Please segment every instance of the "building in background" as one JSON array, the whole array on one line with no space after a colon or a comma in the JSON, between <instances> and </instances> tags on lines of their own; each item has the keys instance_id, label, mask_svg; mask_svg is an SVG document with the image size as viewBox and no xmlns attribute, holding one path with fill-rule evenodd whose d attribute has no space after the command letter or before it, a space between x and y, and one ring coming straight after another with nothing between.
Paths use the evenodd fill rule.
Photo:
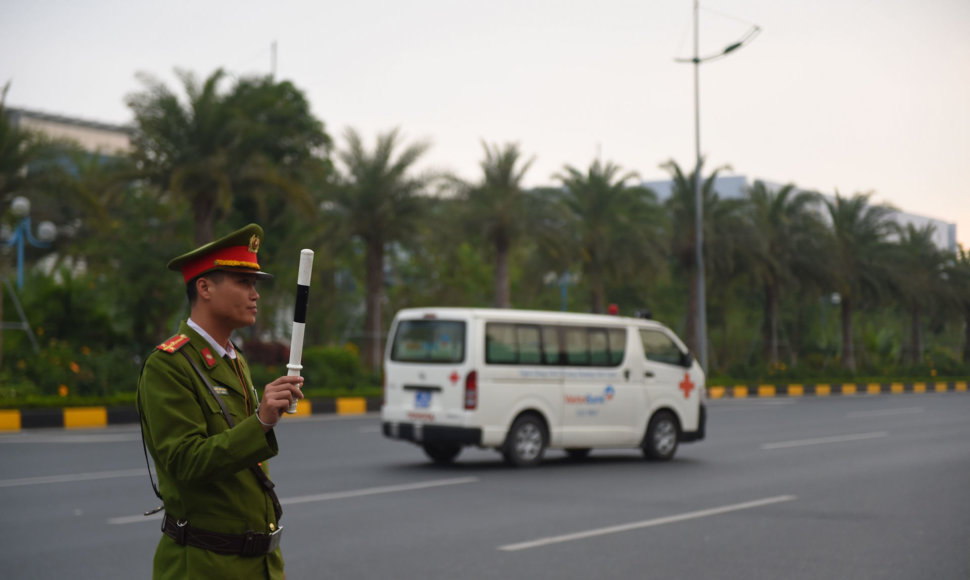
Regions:
<instances>
[{"instance_id":1,"label":"building in background","mask_svg":"<svg viewBox=\"0 0 970 580\"><path fill-rule=\"evenodd\" d=\"M898 209L893 214L893 219L902 226L912 225L918 229L929 225L934 227L932 238L938 248L955 253L958 247L957 240L956 224L930 217L907 212ZM786 185L767 180L750 178L743 175L732 176L718 176L715 181L714 188L721 198L743 198L747 189L757 181L761 181L770 191L777 191ZM671 197L672 181L666 179L658 181L647 181L642 184L654 191L661 200ZM835 195L822 192L818 192L828 199L834 201Z\"/></svg>"},{"instance_id":2,"label":"building in background","mask_svg":"<svg viewBox=\"0 0 970 580\"><path fill-rule=\"evenodd\" d=\"M5 112L14 126L39 133L53 139L72 141L86 151L108 157L120 156L128 153L131 149L131 139L132 129L127 127L11 107L4 107Z\"/></svg>"}]
</instances>

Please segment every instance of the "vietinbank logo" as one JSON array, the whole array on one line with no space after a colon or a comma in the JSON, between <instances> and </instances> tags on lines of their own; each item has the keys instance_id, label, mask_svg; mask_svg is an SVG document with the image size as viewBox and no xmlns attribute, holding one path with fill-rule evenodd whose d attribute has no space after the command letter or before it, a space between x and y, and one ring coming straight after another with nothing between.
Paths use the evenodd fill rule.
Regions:
<instances>
[{"instance_id":1,"label":"vietinbank logo","mask_svg":"<svg viewBox=\"0 0 970 580\"><path fill-rule=\"evenodd\" d=\"M615 394L615 390L611 385L607 385L602 395L585 394L587 395L565 395L565 400L566 404L604 404L607 402L612 400Z\"/></svg>"}]
</instances>

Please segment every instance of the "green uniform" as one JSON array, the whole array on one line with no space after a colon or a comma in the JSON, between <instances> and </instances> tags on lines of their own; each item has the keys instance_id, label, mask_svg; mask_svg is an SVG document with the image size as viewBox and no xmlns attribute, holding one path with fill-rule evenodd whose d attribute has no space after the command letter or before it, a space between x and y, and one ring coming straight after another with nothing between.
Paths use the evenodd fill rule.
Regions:
<instances>
[{"instance_id":1,"label":"green uniform","mask_svg":"<svg viewBox=\"0 0 970 580\"><path fill-rule=\"evenodd\" d=\"M209 343L183 321L179 331L182 338L174 337L149 356L139 382L138 409L143 423L145 440L156 466L160 491L168 514L197 528L220 533L243 534L249 531L270 533L278 528L272 500L249 467L277 455L278 445L273 431L265 433L254 412L256 397L248 367L241 355L237 353L248 397L232 364L214 354ZM191 546L181 546L163 533L154 557L153 579L284 578L281 549L262 556L223 555ZM218 402L180 351L186 352L206 375L227 408L236 426L230 429ZM260 467L268 474L267 466L263 462Z\"/></svg>"}]
</instances>

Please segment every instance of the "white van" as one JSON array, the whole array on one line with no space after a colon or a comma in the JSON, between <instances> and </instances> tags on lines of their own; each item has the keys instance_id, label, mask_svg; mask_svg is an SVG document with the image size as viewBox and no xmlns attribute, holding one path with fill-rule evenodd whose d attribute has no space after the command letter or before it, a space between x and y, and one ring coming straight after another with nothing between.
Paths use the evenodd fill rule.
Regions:
<instances>
[{"instance_id":1,"label":"white van","mask_svg":"<svg viewBox=\"0 0 970 580\"><path fill-rule=\"evenodd\" d=\"M652 320L616 316L503 309L419 308L398 311L392 324L384 359L384 400L381 413L384 436L416 443L436 463L451 463L464 446L495 448L514 466L538 465L546 448L562 449L575 458L585 457L592 448L641 448L649 459L667 460L673 457L679 443L705 438L705 375L678 337L668 328Z\"/></svg>"}]
</instances>

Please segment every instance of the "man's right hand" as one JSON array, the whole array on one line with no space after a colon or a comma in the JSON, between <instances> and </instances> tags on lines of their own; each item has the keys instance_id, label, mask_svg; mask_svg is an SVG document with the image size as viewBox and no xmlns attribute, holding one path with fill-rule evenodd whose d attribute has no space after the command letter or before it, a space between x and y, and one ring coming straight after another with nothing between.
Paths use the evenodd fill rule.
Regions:
<instances>
[{"instance_id":1,"label":"man's right hand","mask_svg":"<svg viewBox=\"0 0 970 580\"><path fill-rule=\"evenodd\" d=\"M280 419L282 415L290 406L293 401L304 398L301 390L304 380L301 376L281 376L264 387L263 396L258 411L258 417L263 426L264 432L268 432Z\"/></svg>"}]
</instances>

